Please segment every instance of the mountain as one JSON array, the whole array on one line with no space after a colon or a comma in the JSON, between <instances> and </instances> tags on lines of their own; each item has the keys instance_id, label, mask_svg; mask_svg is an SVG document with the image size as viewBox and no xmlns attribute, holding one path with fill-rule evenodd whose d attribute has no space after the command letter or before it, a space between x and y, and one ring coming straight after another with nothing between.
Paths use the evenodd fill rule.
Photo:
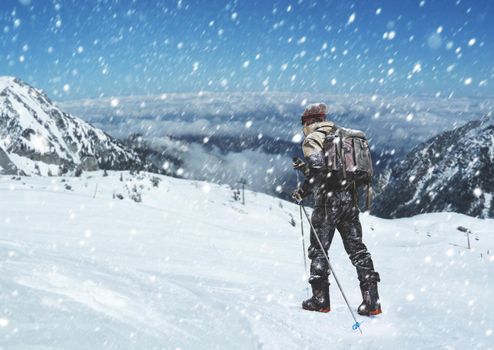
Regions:
<instances>
[{"instance_id":1,"label":"mountain","mask_svg":"<svg viewBox=\"0 0 494 350\"><path fill-rule=\"evenodd\" d=\"M65 112L57 106L41 91L15 78L9 77L0 77L0 173L7 174L38 174L42 175L62 173L78 168L82 170L111 169L129 169L140 166L141 162L134 152L112 137L84 121Z\"/></svg>"},{"instance_id":2,"label":"mountain","mask_svg":"<svg viewBox=\"0 0 494 350\"><path fill-rule=\"evenodd\" d=\"M307 298L298 205L246 190L245 206L233 199L231 189L224 186L145 173L132 175L128 172L85 172L81 177L2 177L0 183L1 236L0 241L0 344L3 349L129 349L366 349L442 349L487 349L492 347L494 308L492 301L494 258L493 219L478 219L455 213L426 214L404 219L387 220L361 214L364 239L372 254L376 268L381 274L380 293L384 314L372 318L358 317L363 335L351 329L354 322L332 276L330 289L332 306L329 315L301 310L301 301ZM361 300L357 277L339 237L335 237L330 252L332 264L354 313ZM472 231L472 250L466 250L466 237L455 229L462 225ZM305 220L306 240L309 226Z\"/></svg>"},{"instance_id":3,"label":"mountain","mask_svg":"<svg viewBox=\"0 0 494 350\"><path fill-rule=\"evenodd\" d=\"M387 180L374 204L373 214L384 217L401 217L430 212L452 211L482 218L494 216L494 118L487 116L480 120L472 121L461 127L443 133L419 145L408 154L405 159L392 168L386 175Z\"/></svg>"}]
</instances>

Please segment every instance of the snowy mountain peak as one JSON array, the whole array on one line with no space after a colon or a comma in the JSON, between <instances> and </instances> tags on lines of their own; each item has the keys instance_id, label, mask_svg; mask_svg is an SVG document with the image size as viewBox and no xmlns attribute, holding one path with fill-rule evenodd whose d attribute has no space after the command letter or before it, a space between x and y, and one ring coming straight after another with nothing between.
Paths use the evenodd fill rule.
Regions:
<instances>
[{"instance_id":1,"label":"snowy mountain peak","mask_svg":"<svg viewBox=\"0 0 494 350\"><path fill-rule=\"evenodd\" d=\"M102 131L79 119L65 112L57 106L41 91L13 77L0 77L0 172L8 174L17 173L36 174L45 175L49 173L63 172L79 167L83 169L94 170L99 168L116 169L123 169L131 167L133 163L138 162L134 153Z\"/></svg>"},{"instance_id":2,"label":"snowy mountain peak","mask_svg":"<svg viewBox=\"0 0 494 350\"><path fill-rule=\"evenodd\" d=\"M9 84L13 83L15 79L15 77L9 76L0 76L0 92L5 89L5 88L9 86Z\"/></svg>"}]
</instances>

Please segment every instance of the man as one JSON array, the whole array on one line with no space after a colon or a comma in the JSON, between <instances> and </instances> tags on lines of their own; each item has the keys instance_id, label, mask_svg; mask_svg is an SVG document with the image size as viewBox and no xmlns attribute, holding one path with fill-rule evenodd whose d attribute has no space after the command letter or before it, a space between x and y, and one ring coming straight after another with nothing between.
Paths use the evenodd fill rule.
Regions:
<instances>
[{"instance_id":1,"label":"man","mask_svg":"<svg viewBox=\"0 0 494 350\"><path fill-rule=\"evenodd\" d=\"M329 284L328 279L330 273L328 263L320 246L315 236L317 234L327 254L331 244L336 228L341 235L345 249L352 263L356 268L362 294L363 300L357 311L362 315L376 315L382 312L376 283L380 281L379 274L375 271L371 256L362 240L362 228L359 219L359 211L353 182L344 180L340 174L328 170L324 152L325 135L336 130L335 123L326 120L326 114L327 106L323 103L309 105L305 110L301 118L305 138L303 144L305 163L300 160L294 162L294 169L305 171L305 182L293 192L293 198L298 202L310 194L314 194L315 204L311 219L316 232L311 229L308 255L311 260L310 275L309 282L312 288L313 296L301 304L304 309L312 311L330 312Z\"/></svg>"}]
</instances>

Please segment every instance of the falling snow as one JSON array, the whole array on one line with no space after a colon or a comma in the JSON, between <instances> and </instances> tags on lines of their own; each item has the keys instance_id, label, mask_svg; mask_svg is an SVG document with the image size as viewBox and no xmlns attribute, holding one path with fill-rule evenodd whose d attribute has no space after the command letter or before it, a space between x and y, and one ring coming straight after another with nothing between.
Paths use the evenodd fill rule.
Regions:
<instances>
[{"instance_id":1,"label":"falling snow","mask_svg":"<svg viewBox=\"0 0 494 350\"><path fill-rule=\"evenodd\" d=\"M373 156L375 196L371 212L360 216L375 258L383 273L382 298L386 313L363 324L369 334L356 343L337 295L327 334L335 348L375 346L377 337L390 346L409 348L488 348L493 340L491 296L494 247L485 230L494 214L492 175L494 99L492 89L494 76L491 9L482 1L337 2L319 1L234 1L160 0L149 2L109 0L92 2L14 0L0 4L0 114L5 122L0 132L0 186L4 200L0 252L4 252L2 288L4 305L0 312L0 347L121 348L304 348L324 348L328 339L316 335L315 318L299 310L300 299L305 298L306 274L295 258L300 253L300 237L299 207L290 202L292 192L304 176L292 169L292 157L303 157L301 145L305 138L299 119L306 106L319 100L328 104L328 119L337 125L364 131ZM361 301L354 275L341 270L352 306ZM336 241L331 259L348 263L343 247ZM467 237L456 228L461 225L471 231L472 250L465 249ZM405 283L398 266L414 266ZM385 217L421 215L387 221L374 217L378 211ZM246 187L247 204L242 204L238 191ZM126 161L117 164L112 157L121 151ZM448 312L456 312L461 318L448 318ZM102 138L96 146L92 139L94 135ZM394 200L383 204L387 194ZM312 207L312 197L303 202Z\"/></svg>"}]
</instances>

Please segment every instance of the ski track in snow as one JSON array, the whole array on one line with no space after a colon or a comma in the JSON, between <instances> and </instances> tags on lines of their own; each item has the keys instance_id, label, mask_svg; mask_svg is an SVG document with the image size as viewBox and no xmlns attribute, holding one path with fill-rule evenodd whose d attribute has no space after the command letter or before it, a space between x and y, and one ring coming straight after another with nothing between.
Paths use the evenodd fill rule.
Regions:
<instances>
[{"instance_id":1,"label":"ski track in snow","mask_svg":"<svg viewBox=\"0 0 494 350\"><path fill-rule=\"evenodd\" d=\"M299 304L307 297L300 238L299 213L296 205L262 194L246 191L246 206L232 200L232 192L228 187L160 176L159 188L152 187L149 173L132 176L124 172L124 181L119 182L120 172L110 172L106 178L99 171L74 178L24 177L17 181L8 177L0 177L1 207L0 233L0 349L385 349L401 347L405 349L488 349L493 347L494 309L491 300L494 271L494 220L481 220L454 213L427 214L405 219L388 220L362 215L364 237L382 279L380 290L384 314L370 318L358 316L364 335L352 330L353 321L333 279L330 287L332 307L329 315L302 311ZM361 300L356 274L336 233L330 253L336 271L354 311ZM479 237L478 241L471 237L473 250L466 250L466 237L455 229L460 225L468 227ZM129 199L128 189L135 185L142 194L143 203L136 203ZM125 200L111 199L115 193L123 193ZM292 216L298 222L294 228L289 222ZM305 223L306 240L309 226Z\"/></svg>"}]
</instances>

